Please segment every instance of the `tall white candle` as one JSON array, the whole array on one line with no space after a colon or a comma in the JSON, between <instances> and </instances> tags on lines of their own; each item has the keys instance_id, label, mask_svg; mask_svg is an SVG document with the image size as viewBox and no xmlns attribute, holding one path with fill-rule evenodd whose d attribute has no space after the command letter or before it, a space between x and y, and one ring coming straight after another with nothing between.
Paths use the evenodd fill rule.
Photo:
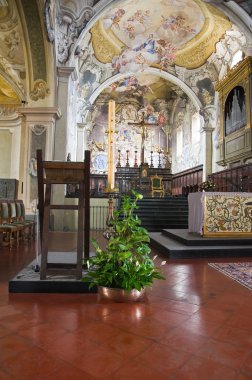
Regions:
<instances>
[{"instance_id":1,"label":"tall white candle","mask_svg":"<svg viewBox=\"0 0 252 380\"><path fill-rule=\"evenodd\" d=\"M114 189L114 180L115 182L114 175L114 141L115 121L115 101L110 99L109 103L108 122L108 191L110 191Z\"/></svg>"},{"instance_id":2,"label":"tall white candle","mask_svg":"<svg viewBox=\"0 0 252 380\"><path fill-rule=\"evenodd\" d=\"M159 139L158 150L160 150L160 130L159 133Z\"/></svg>"}]
</instances>

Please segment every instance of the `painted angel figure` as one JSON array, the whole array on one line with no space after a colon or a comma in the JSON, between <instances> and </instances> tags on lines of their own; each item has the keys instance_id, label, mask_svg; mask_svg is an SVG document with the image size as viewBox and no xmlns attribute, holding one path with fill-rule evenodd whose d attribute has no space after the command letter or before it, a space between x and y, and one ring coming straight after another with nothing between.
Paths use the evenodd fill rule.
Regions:
<instances>
[{"instance_id":1,"label":"painted angel figure","mask_svg":"<svg viewBox=\"0 0 252 380\"><path fill-rule=\"evenodd\" d=\"M127 20L130 21L137 21L142 24L146 23L146 22L148 19L150 15L150 10L142 11L144 10L137 10L132 16L132 17Z\"/></svg>"},{"instance_id":2,"label":"painted angel figure","mask_svg":"<svg viewBox=\"0 0 252 380\"><path fill-rule=\"evenodd\" d=\"M106 15L103 20L103 24L106 30L107 29L112 28L114 25L117 29L121 29L120 28L119 22L121 21L121 19L125 13L125 10L121 8L117 8L119 9L116 9L114 14Z\"/></svg>"}]
</instances>

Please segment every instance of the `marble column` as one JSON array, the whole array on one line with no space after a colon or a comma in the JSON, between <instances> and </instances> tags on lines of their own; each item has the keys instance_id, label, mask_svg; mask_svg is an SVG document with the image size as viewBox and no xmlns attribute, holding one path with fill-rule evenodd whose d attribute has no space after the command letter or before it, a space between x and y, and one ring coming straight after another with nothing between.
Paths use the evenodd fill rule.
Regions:
<instances>
[{"instance_id":1,"label":"marble column","mask_svg":"<svg viewBox=\"0 0 252 380\"><path fill-rule=\"evenodd\" d=\"M71 107L70 100L70 91L71 81L75 81L77 79L76 72L74 67L57 67L58 81L58 88L57 92L58 100L58 106L61 110L62 114L61 118L57 121L55 131L55 146L54 159L57 160L65 161L68 153L67 151L68 135L68 131L71 126L71 115L70 111Z\"/></svg>"},{"instance_id":2,"label":"marble column","mask_svg":"<svg viewBox=\"0 0 252 380\"><path fill-rule=\"evenodd\" d=\"M84 159L84 152L86 148L85 133L86 124L84 123L77 123L77 149L76 160L79 161L83 161Z\"/></svg>"},{"instance_id":3,"label":"marble column","mask_svg":"<svg viewBox=\"0 0 252 380\"><path fill-rule=\"evenodd\" d=\"M205 107L200 110L200 114L203 118L204 120L204 124L201 132L202 132L203 136L202 137L203 159L203 181L207 180L208 175L212 174L212 168L213 148L212 133L214 129L216 126L216 118L217 110L216 106L215 106L210 105Z\"/></svg>"}]
</instances>

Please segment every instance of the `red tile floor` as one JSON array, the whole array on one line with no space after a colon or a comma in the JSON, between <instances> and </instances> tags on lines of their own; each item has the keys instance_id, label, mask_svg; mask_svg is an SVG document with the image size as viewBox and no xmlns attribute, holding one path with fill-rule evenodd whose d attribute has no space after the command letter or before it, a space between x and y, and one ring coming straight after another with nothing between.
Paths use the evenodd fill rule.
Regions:
<instances>
[{"instance_id":1,"label":"red tile floor","mask_svg":"<svg viewBox=\"0 0 252 380\"><path fill-rule=\"evenodd\" d=\"M185 380L247 380L252 379L252 292L207 265L208 261L204 259L194 260L170 260L165 267L166 280L156 282L153 288L149 290L147 299L139 303L125 304L101 302L95 294L8 294L8 280L34 258L34 247L24 245L17 249L10 250L0 246L0 380L16 379L21 380L93 380L97 379L110 380Z\"/></svg>"}]
</instances>

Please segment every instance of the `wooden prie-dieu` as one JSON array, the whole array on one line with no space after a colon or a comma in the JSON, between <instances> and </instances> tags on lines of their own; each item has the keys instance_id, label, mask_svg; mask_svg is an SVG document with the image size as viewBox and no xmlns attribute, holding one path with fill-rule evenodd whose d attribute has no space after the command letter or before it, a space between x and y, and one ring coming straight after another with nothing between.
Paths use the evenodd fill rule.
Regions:
<instances>
[{"instance_id":1,"label":"wooden prie-dieu","mask_svg":"<svg viewBox=\"0 0 252 380\"><path fill-rule=\"evenodd\" d=\"M40 280L46 279L47 275L72 275L81 280L82 274L82 267L83 259L88 259L89 255L90 223L90 152L85 150L84 162L42 161L42 150L37 150L37 164L38 186L38 204L40 228L41 254L41 259ZM50 210L54 209L63 210L78 210L77 247L77 262L73 265L60 263L48 264L48 248L49 232ZM52 185L71 184L79 186L78 205L51 204ZM83 255L84 248L84 257Z\"/></svg>"}]
</instances>

